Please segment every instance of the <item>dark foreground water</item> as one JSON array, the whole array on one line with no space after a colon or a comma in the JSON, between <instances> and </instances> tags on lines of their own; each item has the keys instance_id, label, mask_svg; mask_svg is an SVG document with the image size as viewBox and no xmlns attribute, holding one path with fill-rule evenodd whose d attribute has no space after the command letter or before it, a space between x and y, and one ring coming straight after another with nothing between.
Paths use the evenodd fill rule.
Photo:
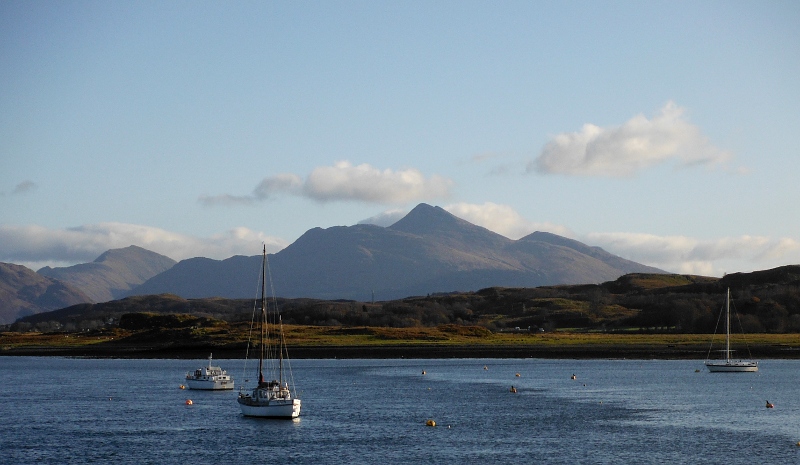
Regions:
<instances>
[{"instance_id":1,"label":"dark foreground water","mask_svg":"<svg viewBox=\"0 0 800 465\"><path fill-rule=\"evenodd\" d=\"M185 372L204 365L207 354L198 354L198 360L126 360L0 357L0 464L120 463L135 464L298 463L320 464L335 463L441 463L698 464L800 464L800 361L763 361L757 374L708 374L697 361L594 361L519 359L405 360L294 360L291 367L304 404L300 419L289 421L242 418L233 393L179 390ZM242 383L242 360L215 360ZM424 426L427 419L435 420L437 427ZM518 388L516 395L508 392L512 384ZM766 399L776 406L766 410Z\"/></svg>"}]
</instances>

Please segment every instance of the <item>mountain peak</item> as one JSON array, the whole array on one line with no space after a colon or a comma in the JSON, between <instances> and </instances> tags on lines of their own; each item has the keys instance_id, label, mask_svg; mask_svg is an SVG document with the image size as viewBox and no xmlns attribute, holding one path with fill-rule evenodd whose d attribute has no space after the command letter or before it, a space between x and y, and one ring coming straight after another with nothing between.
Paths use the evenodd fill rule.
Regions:
<instances>
[{"instance_id":1,"label":"mountain peak","mask_svg":"<svg viewBox=\"0 0 800 465\"><path fill-rule=\"evenodd\" d=\"M389 229L405 232L418 235L426 235L445 231L460 227L474 227L476 226L453 215L442 208L437 206L432 206L421 202L404 217L390 226Z\"/></svg>"}]
</instances>

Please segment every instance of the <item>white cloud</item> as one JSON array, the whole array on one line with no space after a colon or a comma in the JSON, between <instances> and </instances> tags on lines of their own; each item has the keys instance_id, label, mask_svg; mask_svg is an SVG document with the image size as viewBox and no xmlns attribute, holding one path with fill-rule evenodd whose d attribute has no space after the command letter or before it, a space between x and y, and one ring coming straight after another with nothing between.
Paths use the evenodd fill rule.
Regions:
<instances>
[{"instance_id":1,"label":"white cloud","mask_svg":"<svg viewBox=\"0 0 800 465\"><path fill-rule=\"evenodd\" d=\"M451 180L435 175L427 178L418 170L412 168L398 171L377 169L368 164L354 165L347 161L341 161L330 167L317 167L307 178L303 191L306 196L319 201L354 200L382 204L403 204L428 199L445 198L450 196Z\"/></svg>"},{"instance_id":2,"label":"white cloud","mask_svg":"<svg viewBox=\"0 0 800 465\"><path fill-rule=\"evenodd\" d=\"M711 240L703 240L682 236L660 236L649 234L627 233L590 233L583 240L592 245L597 245L612 253L637 262L653 266L676 273L715 276L733 272L747 272L768 269L789 264L800 264L800 242L790 238L780 238L776 239L760 236L725 237Z\"/></svg>"},{"instance_id":3,"label":"white cloud","mask_svg":"<svg viewBox=\"0 0 800 465\"><path fill-rule=\"evenodd\" d=\"M731 158L731 154L712 145L696 126L692 125L683 118L684 109L669 101L654 118L649 119L639 114L618 127L602 128L592 124L585 124L579 132L558 134L544 146L538 158L528 164L527 171L572 175L595 176L628 176L653 165L674 159L680 166L713 165L724 163Z\"/></svg>"},{"instance_id":4,"label":"white cloud","mask_svg":"<svg viewBox=\"0 0 800 465\"><path fill-rule=\"evenodd\" d=\"M447 211L458 217L502 235L515 240L537 231L549 232L569 237L573 235L568 228L550 223L533 222L525 219L510 206L486 202L482 204L459 203L442 207Z\"/></svg>"},{"instance_id":5,"label":"white cloud","mask_svg":"<svg viewBox=\"0 0 800 465\"><path fill-rule=\"evenodd\" d=\"M305 181L295 174L283 174L266 178L256 187L251 195L239 196L226 194L215 196L203 196L198 200L207 206L224 205L244 205L267 199L277 194L283 193L302 196L321 202L336 201L357 201L388 205L396 205L419 201L436 199L449 197L453 182L446 178L435 175L426 178L420 171L412 168L396 171L388 169L382 170L375 168L368 164L354 165L347 161L340 161L331 166L317 167L310 173Z\"/></svg>"},{"instance_id":6,"label":"white cloud","mask_svg":"<svg viewBox=\"0 0 800 465\"><path fill-rule=\"evenodd\" d=\"M59 266L90 262L109 249L121 248L136 245L169 257L177 261L198 256L216 259L224 259L234 255L255 255L259 253L261 242L265 243L269 252L276 252L288 245L286 241L244 228L237 228L206 238L195 237L146 226L121 223L101 223L66 229L49 229L38 226L10 226L0 225L0 261L25 265L34 270L46 265Z\"/></svg>"}]
</instances>

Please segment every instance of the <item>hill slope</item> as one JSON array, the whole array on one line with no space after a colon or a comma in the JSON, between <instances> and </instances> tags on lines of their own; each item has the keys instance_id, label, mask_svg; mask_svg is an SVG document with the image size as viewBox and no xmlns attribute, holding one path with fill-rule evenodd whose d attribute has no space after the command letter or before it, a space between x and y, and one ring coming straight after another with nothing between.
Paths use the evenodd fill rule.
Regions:
<instances>
[{"instance_id":1,"label":"hill slope","mask_svg":"<svg viewBox=\"0 0 800 465\"><path fill-rule=\"evenodd\" d=\"M9 324L22 317L62 308L89 301L91 300L87 295L71 286L58 280L42 276L23 266L5 263L0 263L0 324Z\"/></svg>"},{"instance_id":2,"label":"hill slope","mask_svg":"<svg viewBox=\"0 0 800 465\"><path fill-rule=\"evenodd\" d=\"M65 282L81 290L90 297L91 301L98 302L103 302L119 298L136 286L174 266L176 262L170 258L136 246L130 246L126 248L108 250L91 263L80 264L68 267L53 268L47 267L38 270L39 274Z\"/></svg>"}]
</instances>

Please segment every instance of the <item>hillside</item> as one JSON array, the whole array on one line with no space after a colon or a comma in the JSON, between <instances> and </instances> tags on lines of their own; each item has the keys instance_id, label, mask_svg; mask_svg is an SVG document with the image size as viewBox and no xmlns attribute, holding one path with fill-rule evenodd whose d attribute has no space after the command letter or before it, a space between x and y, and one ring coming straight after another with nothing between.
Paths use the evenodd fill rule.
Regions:
<instances>
[{"instance_id":1,"label":"hillside","mask_svg":"<svg viewBox=\"0 0 800 465\"><path fill-rule=\"evenodd\" d=\"M65 267L54 268L46 267L38 270L38 274L57 279L83 291L93 302L103 302L122 297L127 292L151 278L171 268L177 263L170 258L136 246L131 246L121 249L111 249L100 255L94 262Z\"/></svg>"},{"instance_id":2,"label":"hillside","mask_svg":"<svg viewBox=\"0 0 800 465\"><path fill-rule=\"evenodd\" d=\"M91 300L88 296L79 290L61 281L40 275L23 266L5 263L0 263L0 324L9 324L22 317L70 306Z\"/></svg>"},{"instance_id":3,"label":"hillside","mask_svg":"<svg viewBox=\"0 0 800 465\"><path fill-rule=\"evenodd\" d=\"M371 225L361 225L311 229L286 248L268 258L277 295L289 298L305 297L322 299L385 300L442 292L466 292L492 286L513 287L531 287L560 284L595 283L611 280L628 273L658 273L663 271L624 259L597 248L549 233L536 233L515 241L458 218L439 207L421 204L400 220L387 228ZM171 293L186 298L222 297L233 298L253 297L260 267L260 256L215 260L200 258L185 260L130 291L126 295L141 295Z\"/></svg>"},{"instance_id":4,"label":"hillside","mask_svg":"<svg viewBox=\"0 0 800 465\"><path fill-rule=\"evenodd\" d=\"M438 294L376 302L309 299L277 299L284 323L299 325L365 327L437 327L443 325L478 326L495 331L542 329L548 332L556 330L691 333L715 333L726 288L730 287L737 324L747 333L783 333L800 332L800 264L751 273L738 273L719 278L685 275L632 273L602 284L517 288L492 287L473 292ZM250 321L254 299L185 299L172 295L132 297L112 302L90 305L86 304L24 318L11 328L49 330L60 327L82 328L104 326L109 321L119 321L123 315L138 312L184 314L234 323Z\"/></svg>"}]
</instances>

